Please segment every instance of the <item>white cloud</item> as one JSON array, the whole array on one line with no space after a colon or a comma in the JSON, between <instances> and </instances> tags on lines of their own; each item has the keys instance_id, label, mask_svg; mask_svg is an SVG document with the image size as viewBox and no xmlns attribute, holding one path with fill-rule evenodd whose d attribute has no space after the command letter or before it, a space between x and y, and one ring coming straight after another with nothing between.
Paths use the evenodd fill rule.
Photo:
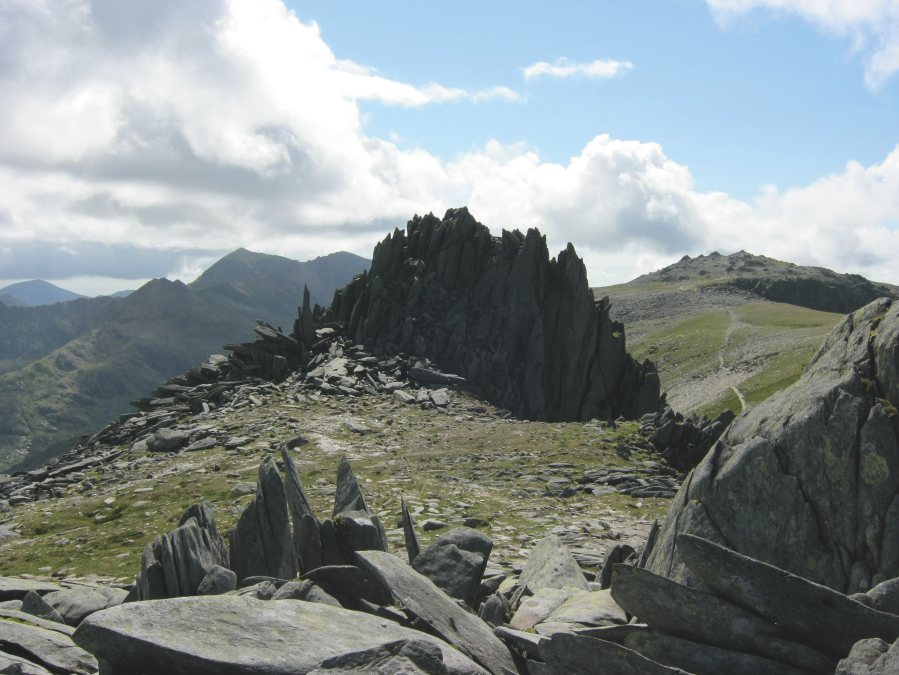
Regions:
<instances>
[{"instance_id":1,"label":"white cloud","mask_svg":"<svg viewBox=\"0 0 899 675\"><path fill-rule=\"evenodd\" d=\"M831 34L852 39L854 48L866 53L865 83L873 91L880 90L899 69L899 3L894 0L706 0L717 18L725 23L756 10L768 10L776 13L797 15Z\"/></svg>"},{"instance_id":2,"label":"white cloud","mask_svg":"<svg viewBox=\"0 0 899 675\"><path fill-rule=\"evenodd\" d=\"M568 77L578 75L589 77L603 77L608 78L613 77L633 67L633 63L609 60L597 60L590 63L579 64L563 58L557 60L554 65L546 62L538 62L524 69L524 75L526 79L546 75L554 77Z\"/></svg>"},{"instance_id":3,"label":"white cloud","mask_svg":"<svg viewBox=\"0 0 899 675\"><path fill-rule=\"evenodd\" d=\"M343 249L369 256L374 243L413 215L463 205L492 229L540 227L555 251L571 240L586 259L593 284L617 283L674 261L685 253L746 250L797 262L856 272L879 280L899 282L899 234L887 225L899 221L899 148L871 168L850 163L843 173L781 192L770 187L751 205L719 193L697 193L689 169L666 157L660 145L598 136L566 165L549 163L528 146L491 143L445 162L420 149L400 150L394 142L364 135L357 101L362 98L409 106L480 96L434 85L420 88L385 78L370 69L337 59L322 39L316 24L302 24L276 0L159 1L140 6L148 13L137 21L116 12L117 1L95 2L91 10L76 2L6 4L0 14L6 30L0 42L0 274L9 278L148 277L164 273L193 276L200 264L238 246L305 259ZM496 88L493 95L515 100L508 90Z\"/></svg>"}]
</instances>

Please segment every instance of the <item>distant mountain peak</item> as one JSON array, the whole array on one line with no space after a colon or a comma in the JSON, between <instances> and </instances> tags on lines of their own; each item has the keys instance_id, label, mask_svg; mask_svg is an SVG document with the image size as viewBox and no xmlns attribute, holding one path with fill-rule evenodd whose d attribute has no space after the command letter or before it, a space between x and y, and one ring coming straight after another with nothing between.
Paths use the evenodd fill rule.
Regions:
<instances>
[{"instance_id":1,"label":"distant mountain peak","mask_svg":"<svg viewBox=\"0 0 899 675\"><path fill-rule=\"evenodd\" d=\"M87 297L59 287L39 279L12 284L0 290L0 294L8 295L25 304L33 306L52 304Z\"/></svg>"}]
</instances>

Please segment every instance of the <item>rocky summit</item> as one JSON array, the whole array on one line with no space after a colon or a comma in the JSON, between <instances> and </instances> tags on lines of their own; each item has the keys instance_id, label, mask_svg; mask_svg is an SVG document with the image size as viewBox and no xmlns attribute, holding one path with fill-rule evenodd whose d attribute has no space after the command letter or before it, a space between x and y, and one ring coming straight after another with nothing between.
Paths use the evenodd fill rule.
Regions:
<instances>
[{"instance_id":1,"label":"rocky summit","mask_svg":"<svg viewBox=\"0 0 899 675\"><path fill-rule=\"evenodd\" d=\"M608 299L595 299L588 285L585 267L571 244L551 260L545 238L537 230L504 232L496 238L464 208L448 210L442 220L431 214L410 220L405 232L398 229L375 247L371 269L337 292L322 321L346 322L347 334L354 343L391 352L401 350L420 358L428 357L479 388L488 400L524 419L555 421L585 421L593 419L637 418L660 409L660 384L652 362L637 363L626 351L624 325L610 320Z\"/></svg>"},{"instance_id":2,"label":"rocky summit","mask_svg":"<svg viewBox=\"0 0 899 675\"><path fill-rule=\"evenodd\" d=\"M737 417L728 411L712 419L679 413L667 406L650 363L637 364L624 350L623 327L609 320L606 301L594 302L573 248L551 261L537 231L494 238L460 208L438 218L417 218L378 245L371 272L356 277L325 310L304 298L291 334L260 320L254 341L227 345L230 356L215 355L132 403L138 412L124 414L47 466L0 479L0 644L0 673L417 675L880 674L899 672L899 435L899 305L882 298L847 316L832 332L797 383Z\"/></svg>"}]
</instances>

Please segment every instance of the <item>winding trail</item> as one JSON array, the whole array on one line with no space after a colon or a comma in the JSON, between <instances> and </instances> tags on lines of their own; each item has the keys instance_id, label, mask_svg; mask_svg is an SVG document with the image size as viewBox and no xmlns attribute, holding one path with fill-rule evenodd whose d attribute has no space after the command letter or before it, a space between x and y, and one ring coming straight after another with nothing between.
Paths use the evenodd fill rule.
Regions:
<instances>
[{"instance_id":1,"label":"winding trail","mask_svg":"<svg viewBox=\"0 0 899 675\"><path fill-rule=\"evenodd\" d=\"M740 402L742 407L741 412L746 412L748 408L748 405L742 393L736 386L732 386L731 388L737 396Z\"/></svg>"}]
</instances>

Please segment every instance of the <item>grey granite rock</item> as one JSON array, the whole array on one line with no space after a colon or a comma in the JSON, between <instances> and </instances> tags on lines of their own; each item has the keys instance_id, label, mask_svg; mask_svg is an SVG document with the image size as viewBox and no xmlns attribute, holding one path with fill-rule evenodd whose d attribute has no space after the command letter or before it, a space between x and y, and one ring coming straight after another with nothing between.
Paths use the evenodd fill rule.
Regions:
<instances>
[{"instance_id":1,"label":"grey granite rock","mask_svg":"<svg viewBox=\"0 0 899 675\"><path fill-rule=\"evenodd\" d=\"M431 581L417 572L397 557L381 551L362 551L355 554L378 594L391 598L428 625L430 630L482 665L495 675L500 675L503 667L517 672L507 647L497 639L488 626L476 616L465 611Z\"/></svg>"},{"instance_id":2,"label":"grey granite rock","mask_svg":"<svg viewBox=\"0 0 899 675\"><path fill-rule=\"evenodd\" d=\"M15 577L0 577L0 601L22 600L32 589L41 595L54 591L64 590L58 584Z\"/></svg>"},{"instance_id":3,"label":"grey granite rock","mask_svg":"<svg viewBox=\"0 0 899 675\"><path fill-rule=\"evenodd\" d=\"M510 624L512 628L523 631L528 630L545 620L557 609L565 603L571 595L572 588L560 589L545 587L539 590L532 596L522 601L511 620Z\"/></svg>"},{"instance_id":4,"label":"grey granite rock","mask_svg":"<svg viewBox=\"0 0 899 675\"><path fill-rule=\"evenodd\" d=\"M74 628L63 623L51 621L16 610L0 609L0 618L11 619L32 624L44 629L59 632L70 637L74 632Z\"/></svg>"},{"instance_id":5,"label":"grey granite rock","mask_svg":"<svg viewBox=\"0 0 899 675\"><path fill-rule=\"evenodd\" d=\"M695 534L842 593L865 592L878 583L899 576L899 443L888 409L899 405L896 375L899 370L899 304L881 298L846 317L833 330L798 381L735 419L723 436L685 482L670 509L647 567L657 573L698 588L699 583L684 567L675 544L677 533Z\"/></svg>"},{"instance_id":6,"label":"grey granite rock","mask_svg":"<svg viewBox=\"0 0 899 675\"><path fill-rule=\"evenodd\" d=\"M899 617L871 609L839 593L768 564L757 561L716 544L691 535L679 535L677 542L681 557L696 577L717 594L768 619L825 653L837 658L845 656L857 641L876 636L891 643L899 637Z\"/></svg>"},{"instance_id":7,"label":"grey granite rock","mask_svg":"<svg viewBox=\"0 0 899 675\"><path fill-rule=\"evenodd\" d=\"M185 431L163 428L155 432L152 437L147 440L147 447L150 452L169 452L177 449L188 442L189 438L189 434Z\"/></svg>"},{"instance_id":8,"label":"grey granite rock","mask_svg":"<svg viewBox=\"0 0 899 675\"><path fill-rule=\"evenodd\" d=\"M63 617L35 591L30 591L22 601L21 612L49 621L60 623L65 623Z\"/></svg>"},{"instance_id":9,"label":"grey granite rock","mask_svg":"<svg viewBox=\"0 0 899 675\"><path fill-rule=\"evenodd\" d=\"M197 591L196 595L220 595L235 590L237 586L237 577L232 571L215 564L207 573L199 585Z\"/></svg>"},{"instance_id":10,"label":"grey granite rock","mask_svg":"<svg viewBox=\"0 0 899 675\"><path fill-rule=\"evenodd\" d=\"M519 579L519 583L528 587L532 592L536 592L543 588L553 588L560 589L567 585L587 591L590 587L579 566L572 556L567 546L556 535L550 535L539 542L532 550L524 569Z\"/></svg>"},{"instance_id":11,"label":"grey granite rock","mask_svg":"<svg viewBox=\"0 0 899 675\"><path fill-rule=\"evenodd\" d=\"M237 576L238 583L249 576L269 576L277 578L290 579L296 577L296 564L285 489L276 465L271 456L266 456L260 465L256 497L241 515L236 526L230 533L230 550L231 568Z\"/></svg>"},{"instance_id":12,"label":"grey granite rock","mask_svg":"<svg viewBox=\"0 0 899 675\"><path fill-rule=\"evenodd\" d=\"M339 600L342 605L348 608L356 609L360 600L373 600L375 591L363 572L359 567L348 565L346 566L322 566L303 575L300 579L311 581L328 593Z\"/></svg>"},{"instance_id":13,"label":"grey granite rock","mask_svg":"<svg viewBox=\"0 0 899 675\"><path fill-rule=\"evenodd\" d=\"M50 671L26 659L7 654L0 652L0 672L4 675L49 675Z\"/></svg>"},{"instance_id":14,"label":"grey granite rock","mask_svg":"<svg viewBox=\"0 0 899 675\"><path fill-rule=\"evenodd\" d=\"M755 643L762 656L794 667L800 670L817 675L831 675L837 667L837 662L814 649L805 645L776 637L756 638Z\"/></svg>"},{"instance_id":15,"label":"grey granite rock","mask_svg":"<svg viewBox=\"0 0 899 675\"><path fill-rule=\"evenodd\" d=\"M894 578L879 584L866 593L873 607L879 611L897 615L899 615L899 578Z\"/></svg>"},{"instance_id":16,"label":"grey granite rock","mask_svg":"<svg viewBox=\"0 0 899 675\"><path fill-rule=\"evenodd\" d=\"M420 632L404 628L378 617L310 602L259 602L254 599L226 595L222 596L186 597L150 603L130 603L90 616L73 635L77 644L93 653L104 662L111 675L128 675L139 672L149 675L222 675L226 673L300 675L313 671L328 659L406 639L423 640L439 647L451 675L485 675L485 671L444 642Z\"/></svg>"},{"instance_id":17,"label":"grey granite rock","mask_svg":"<svg viewBox=\"0 0 899 675\"><path fill-rule=\"evenodd\" d=\"M348 654L325 660L320 668L314 671L309 675L448 675L448 669L444 663L441 651L435 645L419 640L402 640L372 649Z\"/></svg>"},{"instance_id":18,"label":"grey granite rock","mask_svg":"<svg viewBox=\"0 0 899 675\"><path fill-rule=\"evenodd\" d=\"M306 494L298 473L295 463L287 445L282 445L280 452L284 466L284 481L285 491L293 525L293 538L294 554L297 561L297 566L300 573L313 569L321 564L320 553L320 542L318 534L318 527L314 512ZM313 542L318 543L318 553L314 546L310 546ZM304 551L309 558L308 562L304 561Z\"/></svg>"},{"instance_id":19,"label":"grey granite rock","mask_svg":"<svg viewBox=\"0 0 899 675\"><path fill-rule=\"evenodd\" d=\"M376 246L370 270L337 292L322 318L322 322L346 321L346 335L357 344L386 340L401 340L405 352L442 365L440 370L428 364L410 364L409 377L425 385L488 382L484 393L495 406L511 411L516 417L552 421L633 418L658 410L661 399L657 369L649 362L637 363L626 351L623 325L609 319L609 302L595 300L587 282L586 268L571 245L551 260L545 238L536 230L507 232L496 238L464 208L449 209L441 220L432 214L414 218ZM441 317L439 321L425 320L425 316Z\"/></svg>"},{"instance_id":20,"label":"grey granite rock","mask_svg":"<svg viewBox=\"0 0 899 675\"><path fill-rule=\"evenodd\" d=\"M487 623L493 626L500 626L506 623L506 608L500 595L495 594L488 597L481 605L478 610L478 617Z\"/></svg>"},{"instance_id":21,"label":"grey granite rock","mask_svg":"<svg viewBox=\"0 0 899 675\"><path fill-rule=\"evenodd\" d=\"M775 634L777 629L774 624L747 610L708 594L679 584L641 568L619 564L614 567L611 594L618 605L654 629L674 636L731 650L752 653L757 651L754 639Z\"/></svg>"},{"instance_id":22,"label":"grey granite rock","mask_svg":"<svg viewBox=\"0 0 899 675\"><path fill-rule=\"evenodd\" d=\"M566 633L558 633L540 642L540 654L554 675L569 675L585 673L601 673L605 675L684 675L684 671L664 666L620 645L592 638Z\"/></svg>"},{"instance_id":23,"label":"grey granite rock","mask_svg":"<svg viewBox=\"0 0 899 675\"><path fill-rule=\"evenodd\" d=\"M463 601L474 607L483 574L493 547L493 542L488 536L472 528L460 527L453 529L437 538L434 543L419 554L411 564L414 569L430 579L440 588L450 596Z\"/></svg>"},{"instance_id":24,"label":"grey granite rock","mask_svg":"<svg viewBox=\"0 0 899 675\"><path fill-rule=\"evenodd\" d=\"M49 593L43 596L44 601L55 609L69 626L78 626L82 620L92 613L105 609L109 602L107 597L93 589L85 587L75 587L65 590Z\"/></svg>"},{"instance_id":25,"label":"grey granite rock","mask_svg":"<svg viewBox=\"0 0 899 675\"><path fill-rule=\"evenodd\" d=\"M567 600L547 617L546 622L576 623L588 626L607 626L627 623L628 619L624 611L613 599L610 591L606 590L591 592L573 592Z\"/></svg>"},{"instance_id":26,"label":"grey granite rock","mask_svg":"<svg viewBox=\"0 0 899 675\"><path fill-rule=\"evenodd\" d=\"M679 668L693 675L720 675L724 673L728 675L802 675L804 671L798 670L772 660L752 655L719 648L653 632L634 632L625 639L624 646L658 663L675 668Z\"/></svg>"},{"instance_id":27,"label":"grey granite rock","mask_svg":"<svg viewBox=\"0 0 899 675\"><path fill-rule=\"evenodd\" d=\"M404 542L408 557L409 563L413 564L415 560L421 551L420 543L416 532L415 532L411 515L408 510L407 506L403 497L401 497L401 501L402 523L404 535Z\"/></svg>"},{"instance_id":28,"label":"grey granite rock","mask_svg":"<svg viewBox=\"0 0 899 675\"><path fill-rule=\"evenodd\" d=\"M72 638L57 631L24 624L3 618L0 622L0 649L19 655L53 672L74 673L81 675L88 675L98 672L97 659L89 653L74 643Z\"/></svg>"},{"instance_id":29,"label":"grey granite rock","mask_svg":"<svg viewBox=\"0 0 899 675\"><path fill-rule=\"evenodd\" d=\"M887 653L890 645L877 638L873 638L860 641L853 646L846 658L841 660L836 668L835 675L869 675L872 666L880 657Z\"/></svg>"}]
</instances>

